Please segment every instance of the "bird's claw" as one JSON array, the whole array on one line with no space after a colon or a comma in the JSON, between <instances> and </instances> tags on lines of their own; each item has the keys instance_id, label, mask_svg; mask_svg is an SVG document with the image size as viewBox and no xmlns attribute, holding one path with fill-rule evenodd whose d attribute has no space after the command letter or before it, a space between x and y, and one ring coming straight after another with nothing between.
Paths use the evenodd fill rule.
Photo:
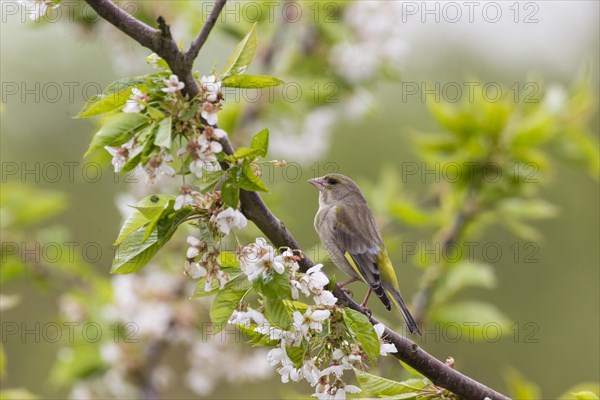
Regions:
<instances>
[{"instance_id":1,"label":"bird's claw","mask_svg":"<svg viewBox=\"0 0 600 400\"><path fill-rule=\"evenodd\" d=\"M361 304L360 306L368 318L370 318L372 317L372 313L371 309L366 307L366 305Z\"/></svg>"}]
</instances>

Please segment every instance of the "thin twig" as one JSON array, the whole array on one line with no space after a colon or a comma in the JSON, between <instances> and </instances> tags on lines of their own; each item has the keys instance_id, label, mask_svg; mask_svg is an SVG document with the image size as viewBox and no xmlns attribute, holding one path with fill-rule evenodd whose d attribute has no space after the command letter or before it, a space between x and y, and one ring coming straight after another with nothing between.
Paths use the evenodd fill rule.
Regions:
<instances>
[{"instance_id":1,"label":"thin twig","mask_svg":"<svg viewBox=\"0 0 600 400\"><path fill-rule=\"evenodd\" d=\"M186 53L186 57L189 62L193 63L202 47L208 38L211 31L216 23L219 16L227 1L228 0L216 0L214 7L212 11L205 22L201 30L197 36L192 43L189 49Z\"/></svg>"},{"instance_id":2,"label":"thin twig","mask_svg":"<svg viewBox=\"0 0 600 400\"><path fill-rule=\"evenodd\" d=\"M99 15L144 46L154 51L166 61L174 74L187 84L185 89L187 96L194 97L199 93L199 87L192 74L193 59L180 51L173 39L167 40L162 36L160 31L152 28L126 13L109 0L85 0ZM386 329L384 334L387 340L395 345L398 351L395 356L420 372L435 384L445 388L465 399L481 400L485 398L504 400L508 398L449 367L424 351L415 343L393 331ZM267 207L258 193L240 190L240 200L242 212L263 232L276 247L286 246L296 250L301 248L285 226ZM218 17L217 6L225 3L225 0L217 0L212 15L215 14L214 22L210 17L187 54L192 55L197 53L208 36ZM363 309L349 297L336 285L333 292L339 303L356 310L365 313ZM305 255L300 262L301 271L306 271L314 263ZM226 137L221 140L225 154L232 154L234 149ZM371 323L375 324L379 322L370 316Z\"/></svg>"}]
</instances>

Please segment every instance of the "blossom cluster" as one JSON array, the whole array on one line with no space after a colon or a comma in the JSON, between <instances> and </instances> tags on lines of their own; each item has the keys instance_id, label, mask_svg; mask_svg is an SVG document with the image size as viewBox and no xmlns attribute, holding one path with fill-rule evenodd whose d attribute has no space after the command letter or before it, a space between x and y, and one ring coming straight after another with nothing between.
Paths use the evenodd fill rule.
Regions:
<instances>
[{"instance_id":1,"label":"blossom cluster","mask_svg":"<svg viewBox=\"0 0 600 400\"><path fill-rule=\"evenodd\" d=\"M272 326L262 311L245 305L234 311L228 323L245 326L277 343L267 356L268 363L275 367L284 383L306 380L315 390L313 396L319 399L344 399L347 393L359 393L360 389L343 381L343 374L345 370L364 367L366 356L363 350L346 335L345 330L341 327L340 310L336 303L337 299L327 288L330 280L322 271L322 264L315 265L304 273L299 271L298 258L290 248L277 252L264 238L257 238L254 242L241 249L239 255L241 269L251 282L261 279L266 279L271 275L289 273L292 300L298 300L300 293L312 300L314 304L301 307L296 304L291 311L292 326L287 330ZM381 342L381 355L396 351L393 344L385 343L381 339L385 327L379 324L375 329ZM302 350L303 356L301 362L292 360L289 354L294 348ZM311 349L319 350L316 355L311 355Z\"/></svg>"},{"instance_id":2,"label":"blossom cluster","mask_svg":"<svg viewBox=\"0 0 600 400\"><path fill-rule=\"evenodd\" d=\"M182 93L185 88L185 83L180 81L177 75L172 74L167 78L153 79L144 88L132 87L130 96L122 108L122 112L126 114L143 113L151 117L158 115L173 118L173 132L183 134L188 143L176 153L183 161L190 173L199 178L203 176L204 171L215 171L220 169L217 156L223 149L220 140L228 135L224 130L214 127L218 121L217 113L221 110L223 97L221 90L221 83L215 75L201 76L200 83L201 95L187 102ZM151 130L142 130L121 146L104 146L112 157L112 164L116 173L122 171L130 160L139 160L141 153L148 153L148 144L153 140ZM144 162L144 167L147 183L153 183L163 176L173 177L177 174L172 165L173 159L169 148L157 145ZM160 59L149 57L151 65L158 66Z\"/></svg>"}]
</instances>

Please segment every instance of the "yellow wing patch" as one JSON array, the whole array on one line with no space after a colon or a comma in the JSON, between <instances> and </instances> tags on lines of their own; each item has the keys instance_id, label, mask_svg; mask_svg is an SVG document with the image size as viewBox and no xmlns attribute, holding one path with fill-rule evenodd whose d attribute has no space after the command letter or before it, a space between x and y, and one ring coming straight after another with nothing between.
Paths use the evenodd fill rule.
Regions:
<instances>
[{"instance_id":1,"label":"yellow wing patch","mask_svg":"<svg viewBox=\"0 0 600 400\"><path fill-rule=\"evenodd\" d=\"M366 280L351 255L347 252L346 253L345 251L344 256L348 262L352 267L359 277L365 282L366 282Z\"/></svg>"}]
</instances>

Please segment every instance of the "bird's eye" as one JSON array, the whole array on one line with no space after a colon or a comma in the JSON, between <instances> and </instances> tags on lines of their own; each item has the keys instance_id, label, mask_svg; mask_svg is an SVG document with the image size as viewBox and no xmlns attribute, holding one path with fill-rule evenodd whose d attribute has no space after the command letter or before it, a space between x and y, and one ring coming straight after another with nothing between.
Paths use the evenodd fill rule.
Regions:
<instances>
[{"instance_id":1,"label":"bird's eye","mask_svg":"<svg viewBox=\"0 0 600 400\"><path fill-rule=\"evenodd\" d=\"M334 178L331 177L327 179L327 183L331 185L334 185L338 183L338 180Z\"/></svg>"}]
</instances>

